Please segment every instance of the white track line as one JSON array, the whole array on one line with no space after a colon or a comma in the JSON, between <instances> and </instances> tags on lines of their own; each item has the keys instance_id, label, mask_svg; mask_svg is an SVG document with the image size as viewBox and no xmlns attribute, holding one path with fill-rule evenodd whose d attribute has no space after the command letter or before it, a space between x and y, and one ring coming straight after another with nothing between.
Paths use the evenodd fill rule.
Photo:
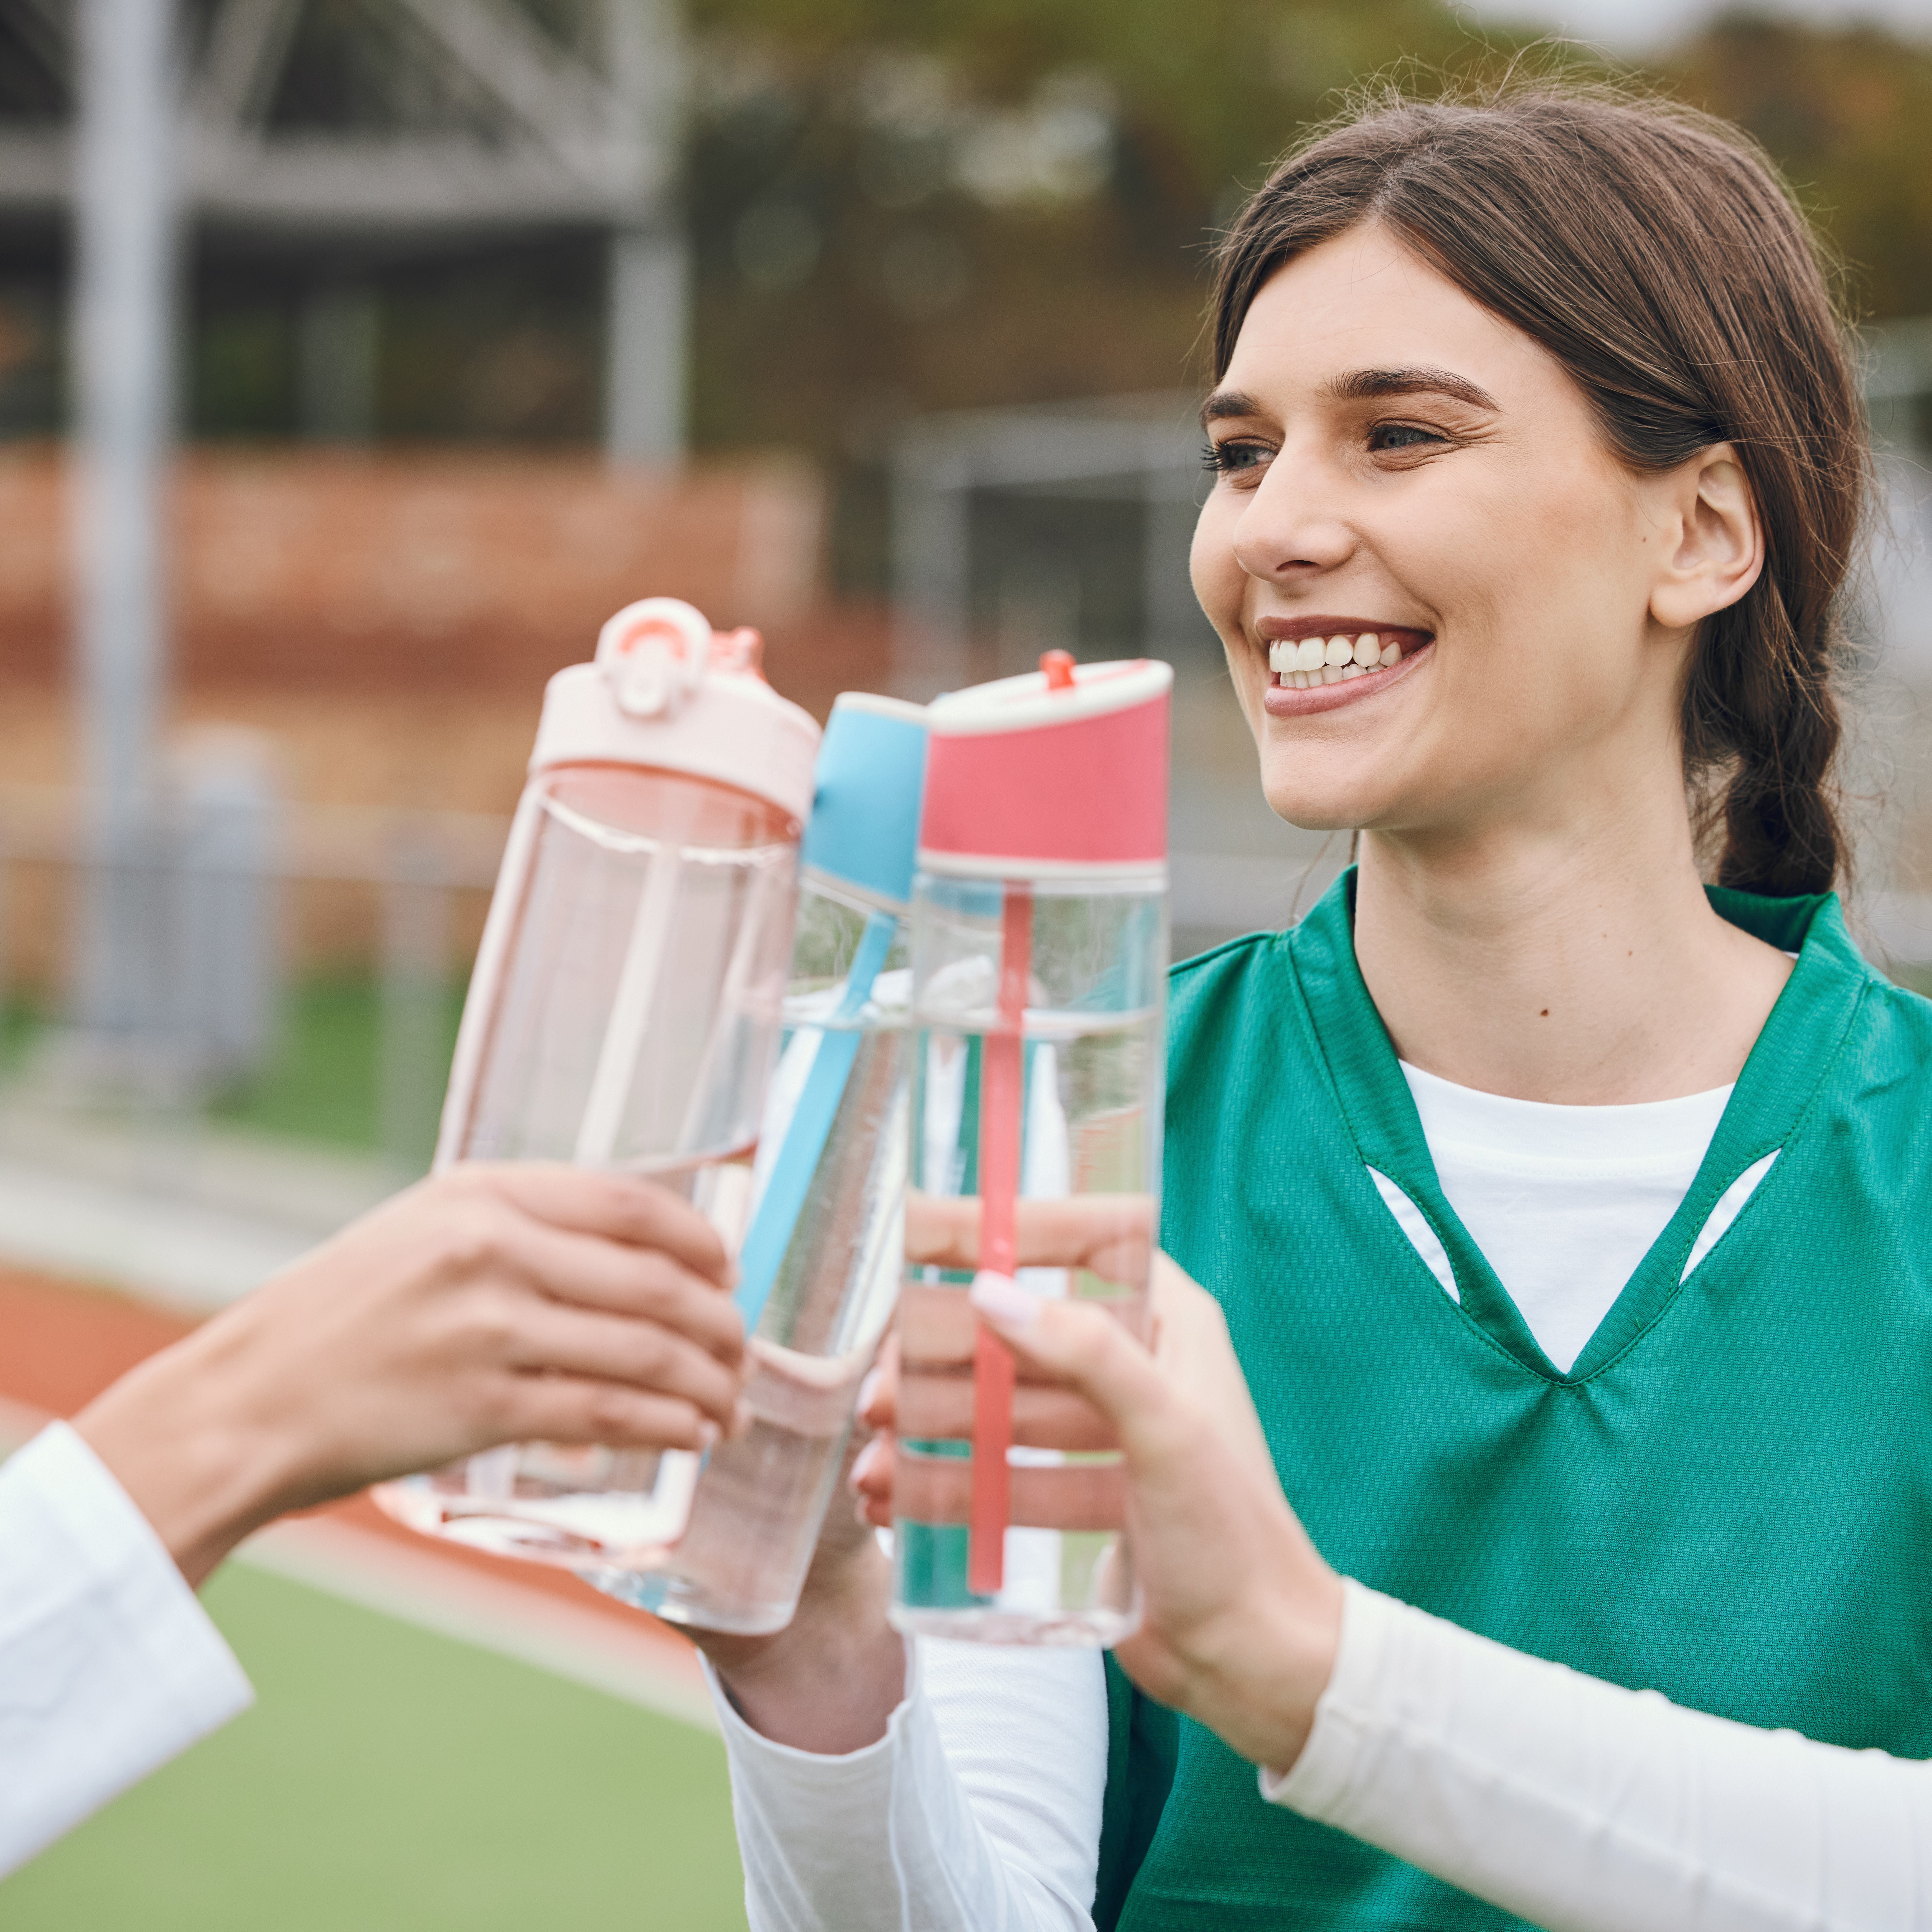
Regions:
<instances>
[{"instance_id":1,"label":"white track line","mask_svg":"<svg viewBox=\"0 0 1932 1932\"><path fill-rule=\"evenodd\" d=\"M242 1544L233 1560L440 1635L510 1658L700 1730L716 1732L716 1719L695 1654L639 1618L634 1633L615 1618L448 1561L427 1540L420 1551L348 1522L314 1516L273 1524ZM0 1398L0 1450L22 1444L50 1418L30 1407Z\"/></svg>"},{"instance_id":2,"label":"white track line","mask_svg":"<svg viewBox=\"0 0 1932 1932\"><path fill-rule=\"evenodd\" d=\"M7 1159L0 1161L0 1252L11 1264L92 1282L107 1283L163 1306L206 1313L232 1302L316 1245L320 1232L160 1196Z\"/></svg>"}]
</instances>

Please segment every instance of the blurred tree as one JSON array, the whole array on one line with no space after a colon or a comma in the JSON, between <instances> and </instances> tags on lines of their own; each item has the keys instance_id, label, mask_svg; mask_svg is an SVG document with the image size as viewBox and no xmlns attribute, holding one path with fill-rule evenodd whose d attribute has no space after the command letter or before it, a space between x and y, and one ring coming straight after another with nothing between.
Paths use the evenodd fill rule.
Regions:
<instances>
[{"instance_id":1,"label":"blurred tree","mask_svg":"<svg viewBox=\"0 0 1932 1932\"><path fill-rule=\"evenodd\" d=\"M1776 157L1808 208L1843 254L1850 271L1850 292L1859 312L1875 319L1932 313L1932 44L1906 41L1871 26L1830 28L1738 15L1721 20L1685 46L1665 67L1666 77L1684 97L1743 124Z\"/></svg>"},{"instance_id":2,"label":"blurred tree","mask_svg":"<svg viewBox=\"0 0 1932 1932\"><path fill-rule=\"evenodd\" d=\"M700 51L691 184L704 313L698 424L701 441L789 436L866 445L898 410L1178 384L1196 326L1208 233L1334 89L1402 54L1442 61L1472 49L1451 14L1432 0L1361 0L1347 8L1208 0L1180 9L1158 0L971 0L911 8L890 0L695 0Z\"/></svg>"},{"instance_id":3,"label":"blurred tree","mask_svg":"<svg viewBox=\"0 0 1932 1932\"><path fill-rule=\"evenodd\" d=\"M1421 88L1501 65L1533 37L1498 32L1478 39L1438 0L692 0L697 55L688 184L698 268L694 427L700 446L780 442L804 445L842 467L848 580L878 580L877 466L899 420L934 409L1178 386L1196 377L1207 251L1214 233L1279 153L1361 80L1390 73ZM1932 48L1870 26L1814 27L1726 16L1654 63L1648 79L1742 122L1766 144L1851 264L1853 298L1874 316L1932 310ZM1534 57L1546 64L1587 57L1552 47Z\"/></svg>"},{"instance_id":4,"label":"blurred tree","mask_svg":"<svg viewBox=\"0 0 1932 1932\"><path fill-rule=\"evenodd\" d=\"M878 582L881 466L899 422L932 410L1184 386L1196 379L1208 244L1271 160L1364 78L1406 70L1415 86L1500 65L1531 37L1501 32L1478 38L1444 0L686 0L694 52L684 192L695 255L692 439L699 450L788 443L837 467L848 581ZM368 412L371 435L585 442L597 431L604 260L598 234L400 238L326 262L303 237L250 235L196 250L192 425L200 434L282 437L309 426L302 375L307 304L320 278L381 308L380 379ZM1734 14L1656 60L1650 76L1756 132L1849 259L1853 296L1873 317L1932 312L1932 40ZM280 92L263 112L297 134L398 122L488 131L492 112L430 60L398 0L301 0ZM0 233L0 436L44 432L58 421L61 246L49 218L21 217ZM63 110L54 0L0 0L0 130L34 129ZM506 0L560 49L591 45L597 8L584 0ZM209 0L182 0L202 32Z\"/></svg>"},{"instance_id":5,"label":"blurred tree","mask_svg":"<svg viewBox=\"0 0 1932 1932\"><path fill-rule=\"evenodd\" d=\"M1437 0L1282 5L1273 0L958 0L942 8L890 0L693 0L696 81L687 178L697 266L694 432L700 446L792 442L828 457L842 469L842 574L854 585L880 582L879 465L902 419L934 409L1179 387L1193 377L1210 236L1303 124L1336 106L1342 87L1400 58L1465 66L1489 53Z\"/></svg>"}]
</instances>

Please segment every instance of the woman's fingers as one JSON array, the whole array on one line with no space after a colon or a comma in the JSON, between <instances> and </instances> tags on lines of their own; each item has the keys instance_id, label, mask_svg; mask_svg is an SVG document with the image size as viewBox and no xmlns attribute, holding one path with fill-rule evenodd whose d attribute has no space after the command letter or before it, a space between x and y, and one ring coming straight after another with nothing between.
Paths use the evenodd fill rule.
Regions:
<instances>
[{"instance_id":1,"label":"woman's fingers","mask_svg":"<svg viewBox=\"0 0 1932 1932\"><path fill-rule=\"evenodd\" d=\"M1112 1282L1131 1282L1144 1276L1154 1225L1154 1203L1150 1196L1120 1194L1087 1196L1063 1199L1022 1199L1015 1204L1017 1258L1019 1266L1080 1268ZM905 1226L906 1255L908 1263L964 1270L977 1268L982 1204L976 1196L940 1197L913 1190L908 1194Z\"/></svg>"},{"instance_id":2,"label":"woman's fingers","mask_svg":"<svg viewBox=\"0 0 1932 1932\"><path fill-rule=\"evenodd\" d=\"M859 1514L864 1521L877 1528L891 1528L893 1517L895 1458L891 1437L877 1434L858 1454L847 1480L856 1496Z\"/></svg>"},{"instance_id":3,"label":"woman's fingers","mask_svg":"<svg viewBox=\"0 0 1932 1932\"><path fill-rule=\"evenodd\" d=\"M1118 1447L1115 1430L1092 1403L1073 1390L1022 1381L1014 1388L1010 1439L1015 1445L1072 1452L1106 1452ZM898 1428L910 1438L970 1440L974 1432L975 1390L972 1379L956 1375L922 1373L913 1370L904 1376L898 1406Z\"/></svg>"},{"instance_id":4,"label":"woman's fingers","mask_svg":"<svg viewBox=\"0 0 1932 1932\"><path fill-rule=\"evenodd\" d=\"M1036 1297L1007 1277L982 1273L969 1294L980 1317L1009 1342L1021 1364L1049 1376L1087 1398L1113 1423L1130 1462L1162 1457L1183 1445L1196 1426L1192 1407L1156 1366L1148 1351L1096 1306Z\"/></svg>"},{"instance_id":5,"label":"woman's fingers","mask_svg":"<svg viewBox=\"0 0 1932 1932\"><path fill-rule=\"evenodd\" d=\"M520 1377L506 1402L502 1425L514 1439L647 1449L672 1448L702 1452L717 1440L720 1426L712 1414L674 1396L584 1378L544 1375Z\"/></svg>"},{"instance_id":6,"label":"woman's fingers","mask_svg":"<svg viewBox=\"0 0 1932 1932\"><path fill-rule=\"evenodd\" d=\"M526 1372L545 1372L618 1384L681 1400L703 1411L724 1433L731 1431L741 1384L736 1373L703 1348L658 1324L533 1301L518 1317L509 1366Z\"/></svg>"},{"instance_id":7,"label":"woman's fingers","mask_svg":"<svg viewBox=\"0 0 1932 1932\"><path fill-rule=\"evenodd\" d=\"M664 1252L694 1272L726 1288L734 1285L736 1270L718 1234L700 1212L658 1184L637 1177L542 1162L466 1163L430 1184L472 1186L488 1191L533 1217L559 1228Z\"/></svg>"},{"instance_id":8,"label":"woman's fingers","mask_svg":"<svg viewBox=\"0 0 1932 1932\"><path fill-rule=\"evenodd\" d=\"M900 1343L897 1332L889 1333L881 1344L876 1363L862 1383L856 1405L858 1419L866 1427L874 1431L890 1431L895 1427L900 1372Z\"/></svg>"},{"instance_id":9,"label":"woman's fingers","mask_svg":"<svg viewBox=\"0 0 1932 1932\"><path fill-rule=\"evenodd\" d=\"M508 1222L500 1236L503 1260L527 1281L557 1300L662 1325L686 1336L728 1366L736 1367L743 1354L743 1324L734 1304L715 1281L692 1270L668 1254L564 1230L538 1220L519 1216Z\"/></svg>"}]
</instances>

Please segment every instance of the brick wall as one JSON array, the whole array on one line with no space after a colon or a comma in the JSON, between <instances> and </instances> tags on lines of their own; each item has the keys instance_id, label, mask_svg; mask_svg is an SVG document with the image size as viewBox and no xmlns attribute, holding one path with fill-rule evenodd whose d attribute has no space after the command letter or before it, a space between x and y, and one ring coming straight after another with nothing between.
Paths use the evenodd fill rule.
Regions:
<instances>
[{"instance_id":1,"label":"brick wall","mask_svg":"<svg viewBox=\"0 0 1932 1932\"><path fill-rule=\"evenodd\" d=\"M828 603L821 589L822 491L808 466L778 458L698 466L680 477L614 472L593 457L438 452L358 454L300 450L195 451L180 462L171 490L173 725L242 724L269 740L283 788L293 802L508 813L520 784L545 679L559 667L588 657L602 620L621 604L651 593L687 597L721 624L751 622L766 634L766 671L776 687L822 716L838 689L881 688L890 676L886 613ZM0 447L0 788L64 788L74 782L74 719L68 685L69 572L64 461L56 448ZM46 983L58 975L64 921L62 881L43 867L16 867L4 967L15 978ZM297 952L311 964L360 956L372 941L374 919L351 894L316 892L298 922Z\"/></svg>"}]
</instances>

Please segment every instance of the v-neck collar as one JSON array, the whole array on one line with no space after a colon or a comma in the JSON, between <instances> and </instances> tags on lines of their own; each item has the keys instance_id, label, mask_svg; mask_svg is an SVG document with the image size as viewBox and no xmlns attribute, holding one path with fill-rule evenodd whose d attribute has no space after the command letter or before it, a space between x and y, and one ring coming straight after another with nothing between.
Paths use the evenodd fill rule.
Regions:
<instances>
[{"instance_id":1,"label":"v-neck collar","mask_svg":"<svg viewBox=\"0 0 1932 1932\"><path fill-rule=\"evenodd\" d=\"M1749 1055L1691 1186L1566 1376L1550 1364L1484 1256L1443 1196L1411 1094L1389 1037L1358 968L1353 942L1356 873L1350 867L1289 936L1286 950L1346 1123L1364 1164L1384 1174L1414 1202L1444 1246L1456 1281L1462 1313L1527 1370L1554 1382L1582 1382L1616 1358L1654 1323L1678 1292L1690 1250L1722 1193L1748 1166L1788 1143L1825 1078L1873 976L1846 933L1836 895L1777 899L1707 887L1712 907L1727 921L1798 958Z\"/></svg>"}]
</instances>

